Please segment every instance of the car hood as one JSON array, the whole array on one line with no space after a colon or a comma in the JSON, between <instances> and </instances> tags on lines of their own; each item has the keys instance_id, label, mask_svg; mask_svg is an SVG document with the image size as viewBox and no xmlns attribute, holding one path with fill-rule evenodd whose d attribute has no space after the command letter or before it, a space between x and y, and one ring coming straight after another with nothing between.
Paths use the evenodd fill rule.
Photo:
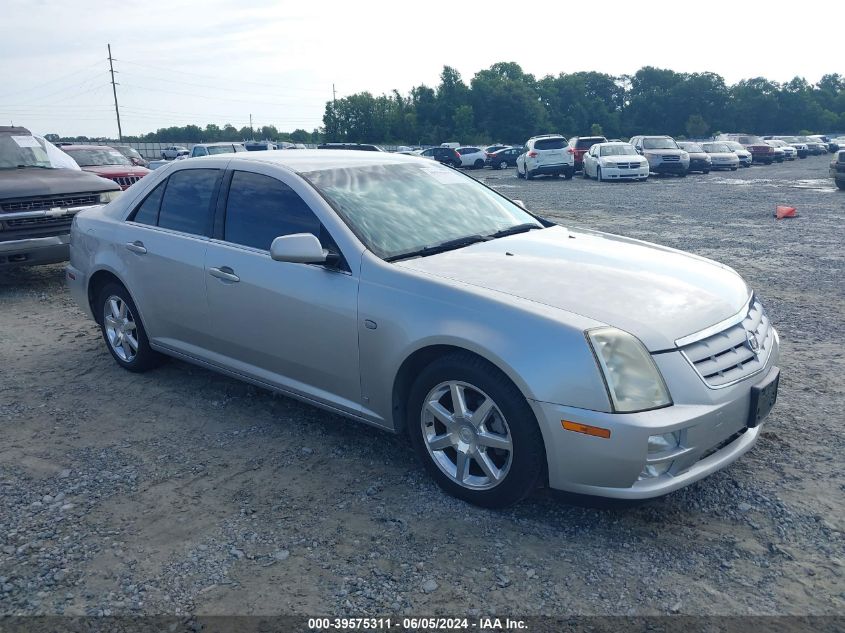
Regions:
<instances>
[{"instance_id":1,"label":"car hood","mask_svg":"<svg viewBox=\"0 0 845 633\"><path fill-rule=\"evenodd\" d=\"M55 169L23 168L10 170L0 170L0 199L30 198L29 197L108 191L119 189L116 183L82 171L67 169Z\"/></svg>"},{"instance_id":2,"label":"car hood","mask_svg":"<svg viewBox=\"0 0 845 633\"><path fill-rule=\"evenodd\" d=\"M627 331L637 336L652 351L674 348L676 340L707 328L738 313L749 299L750 291L741 277L730 268L707 259L664 247L617 236L594 232L571 232L562 227L551 227L481 243L435 255L397 262L400 267L492 290L578 314Z\"/></svg>"},{"instance_id":3,"label":"car hood","mask_svg":"<svg viewBox=\"0 0 845 633\"><path fill-rule=\"evenodd\" d=\"M83 166L82 169L91 173L110 178L115 177L124 177L133 176L142 177L151 172L147 168L136 166L114 165L99 165L97 166Z\"/></svg>"},{"instance_id":4,"label":"car hood","mask_svg":"<svg viewBox=\"0 0 845 633\"><path fill-rule=\"evenodd\" d=\"M637 154L633 154L631 155L624 155L604 156L600 157L601 161L609 164L622 163L629 163L633 162L640 163L644 161L644 157Z\"/></svg>"}]
</instances>

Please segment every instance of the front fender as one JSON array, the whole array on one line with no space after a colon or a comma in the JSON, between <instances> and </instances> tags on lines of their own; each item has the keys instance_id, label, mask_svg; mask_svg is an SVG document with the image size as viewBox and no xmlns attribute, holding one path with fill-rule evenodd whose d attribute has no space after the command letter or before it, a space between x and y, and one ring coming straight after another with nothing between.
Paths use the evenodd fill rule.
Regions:
<instances>
[{"instance_id":1,"label":"front fender","mask_svg":"<svg viewBox=\"0 0 845 633\"><path fill-rule=\"evenodd\" d=\"M445 280L385 263L368 252L363 258L359 299L359 339L362 395L366 406L384 425L397 427L393 418L393 392L396 376L406 359L418 351L435 346L448 346L467 350L486 359L506 374L529 400L550 402L599 411L610 411L610 405L602 378L583 332L602 324L591 319L489 290Z\"/></svg>"}]
</instances>

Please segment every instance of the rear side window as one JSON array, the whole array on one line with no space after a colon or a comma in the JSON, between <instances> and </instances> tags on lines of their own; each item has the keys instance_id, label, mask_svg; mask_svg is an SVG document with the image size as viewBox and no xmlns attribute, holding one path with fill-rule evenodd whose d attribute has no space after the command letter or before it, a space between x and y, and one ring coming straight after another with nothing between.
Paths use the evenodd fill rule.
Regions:
<instances>
[{"instance_id":1,"label":"rear side window","mask_svg":"<svg viewBox=\"0 0 845 633\"><path fill-rule=\"evenodd\" d=\"M158 227L199 235L205 234L210 224L211 205L216 189L219 171L211 169L186 169L176 172L169 177L167 187L160 207Z\"/></svg>"},{"instance_id":2,"label":"rear side window","mask_svg":"<svg viewBox=\"0 0 845 633\"><path fill-rule=\"evenodd\" d=\"M564 149L566 146L566 141L562 138L551 138L547 139L540 139L535 142L534 146L535 150L555 150Z\"/></svg>"},{"instance_id":3,"label":"rear side window","mask_svg":"<svg viewBox=\"0 0 845 633\"><path fill-rule=\"evenodd\" d=\"M576 149L588 149L598 143L606 141L604 138L585 138L583 139L579 139L576 145Z\"/></svg>"},{"instance_id":4,"label":"rear side window","mask_svg":"<svg viewBox=\"0 0 845 633\"><path fill-rule=\"evenodd\" d=\"M166 182L162 182L148 195L134 213L131 219L135 222L143 224L155 226L158 220L159 209Z\"/></svg>"},{"instance_id":5,"label":"rear side window","mask_svg":"<svg viewBox=\"0 0 845 633\"><path fill-rule=\"evenodd\" d=\"M320 238L320 222L302 198L289 187L275 178L250 172L234 171L227 202L224 236L225 241L269 251L272 240L279 236L301 233L310 233Z\"/></svg>"}]
</instances>

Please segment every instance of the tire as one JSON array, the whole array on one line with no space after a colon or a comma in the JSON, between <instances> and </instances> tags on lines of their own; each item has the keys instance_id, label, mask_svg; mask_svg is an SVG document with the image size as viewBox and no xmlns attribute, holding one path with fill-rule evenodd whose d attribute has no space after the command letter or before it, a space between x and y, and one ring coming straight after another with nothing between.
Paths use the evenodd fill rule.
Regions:
<instances>
[{"instance_id":1,"label":"tire","mask_svg":"<svg viewBox=\"0 0 845 633\"><path fill-rule=\"evenodd\" d=\"M709 174L710 172L709 168L708 170L704 170L702 173L705 175Z\"/></svg>"},{"instance_id":2,"label":"tire","mask_svg":"<svg viewBox=\"0 0 845 633\"><path fill-rule=\"evenodd\" d=\"M529 170L528 170L526 166L525 175L526 180L533 180L534 176L534 174Z\"/></svg>"},{"instance_id":3,"label":"tire","mask_svg":"<svg viewBox=\"0 0 845 633\"><path fill-rule=\"evenodd\" d=\"M507 169L508 165L507 161L501 161L498 165L498 169L501 170Z\"/></svg>"},{"instance_id":4,"label":"tire","mask_svg":"<svg viewBox=\"0 0 845 633\"><path fill-rule=\"evenodd\" d=\"M412 445L429 474L444 491L471 504L489 508L500 508L517 503L539 486L546 462L543 440L535 417L523 395L502 372L483 359L467 353L457 352L436 360L420 372L410 391L407 424ZM490 405L479 422L473 422L471 417L454 416L453 393L458 393L466 408L474 413L489 401ZM458 475L460 463L464 465L462 473Z\"/></svg>"},{"instance_id":5,"label":"tire","mask_svg":"<svg viewBox=\"0 0 845 633\"><path fill-rule=\"evenodd\" d=\"M562 175L565 180L571 180L574 174L574 172L570 170L566 170L562 172Z\"/></svg>"},{"instance_id":6,"label":"tire","mask_svg":"<svg viewBox=\"0 0 845 633\"><path fill-rule=\"evenodd\" d=\"M136 306L125 287L117 283L109 283L100 292L95 308L99 317L102 336L111 355L122 368L134 372L143 372L158 366L165 358L151 348ZM136 332L133 337L130 332Z\"/></svg>"},{"instance_id":7,"label":"tire","mask_svg":"<svg viewBox=\"0 0 845 633\"><path fill-rule=\"evenodd\" d=\"M738 167L730 167L731 171L737 171L738 169Z\"/></svg>"},{"instance_id":8,"label":"tire","mask_svg":"<svg viewBox=\"0 0 845 633\"><path fill-rule=\"evenodd\" d=\"M684 178L686 177L688 172L684 171L677 174L679 178Z\"/></svg>"},{"instance_id":9,"label":"tire","mask_svg":"<svg viewBox=\"0 0 845 633\"><path fill-rule=\"evenodd\" d=\"M596 171L596 180L599 182L603 182L602 172L600 166L597 166Z\"/></svg>"},{"instance_id":10,"label":"tire","mask_svg":"<svg viewBox=\"0 0 845 633\"><path fill-rule=\"evenodd\" d=\"M483 169L484 165L484 161L480 159L477 159L474 163L474 168L477 169Z\"/></svg>"},{"instance_id":11,"label":"tire","mask_svg":"<svg viewBox=\"0 0 845 633\"><path fill-rule=\"evenodd\" d=\"M516 167L516 174L517 178L524 178L524 174L520 173L518 165Z\"/></svg>"},{"instance_id":12,"label":"tire","mask_svg":"<svg viewBox=\"0 0 845 633\"><path fill-rule=\"evenodd\" d=\"M589 176L586 170L586 167L584 167L582 171L582 175L583 179L585 179L589 180Z\"/></svg>"},{"instance_id":13,"label":"tire","mask_svg":"<svg viewBox=\"0 0 845 633\"><path fill-rule=\"evenodd\" d=\"M838 180L840 181L836 181L837 187L841 190L845 190L845 180Z\"/></svg>"}]
</instances>

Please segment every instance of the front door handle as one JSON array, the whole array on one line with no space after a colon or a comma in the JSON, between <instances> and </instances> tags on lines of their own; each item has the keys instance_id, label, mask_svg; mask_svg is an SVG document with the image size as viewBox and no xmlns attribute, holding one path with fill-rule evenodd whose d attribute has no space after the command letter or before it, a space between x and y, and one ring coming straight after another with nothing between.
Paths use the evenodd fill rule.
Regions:
<instances>
[{"instance_id":1,"label":"front door handle","mask_svg":"<svg viewBox=\"0 0 845 633\"><path fill-rule=\"evenodd\" d=\"M126 243L125 247L130 251L137 254L146 254L147 250L141 241L135 240L137 241Z\"/></svg>"},{"instance_id":2,"label":"front door handle","mask_svg":"<svg viewBox=\"0 0 845 633\"><path fill-rule=\"evenodd\" d=\"M230 267L224 266L219 268L210 268L209 271L210 274L215 277L222 280L232 282L239 282L240 278L236 275L235 275L233 270Z\"/></svg>"}]
</instances>

